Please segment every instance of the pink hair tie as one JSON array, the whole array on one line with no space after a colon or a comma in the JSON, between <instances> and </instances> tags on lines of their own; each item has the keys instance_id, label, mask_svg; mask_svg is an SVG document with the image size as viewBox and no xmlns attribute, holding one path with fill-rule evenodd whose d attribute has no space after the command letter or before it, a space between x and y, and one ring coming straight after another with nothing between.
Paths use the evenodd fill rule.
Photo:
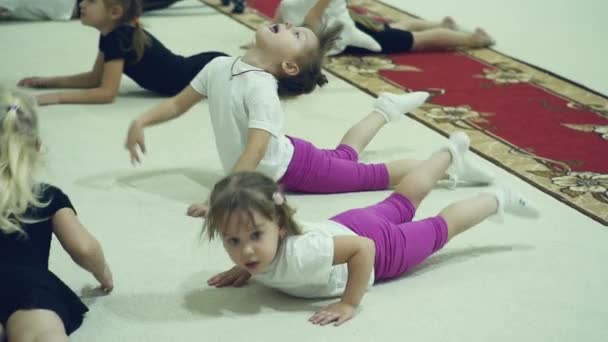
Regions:
<instances>
[{"instance_id":1,"label":"pink hair tie","mask_svg":"<svg viewBox=\"0 0 608 342\"><path fill-rule=\"evenodd\" d=\"M283 205L285 201L285 197L279 192L275 192L272 196L273 202L278 206L279 206Z\"/></svg>"}]
</instances>

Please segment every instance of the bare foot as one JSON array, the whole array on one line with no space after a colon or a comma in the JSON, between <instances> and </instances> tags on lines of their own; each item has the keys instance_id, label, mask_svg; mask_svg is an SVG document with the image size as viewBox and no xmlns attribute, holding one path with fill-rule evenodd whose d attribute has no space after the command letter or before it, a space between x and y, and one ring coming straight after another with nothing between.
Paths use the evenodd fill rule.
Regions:
<instances>
[{"instance_id":1,"label":"bare foot","mask_svg":"<svg viewBox=\"0 0 608 342\"><path fill-rule=\"evenodd\" d=\"M474 32L472 37L473 43L473 47L487 47L491 46L495 44L495 42L493 39L484 29L480 28L476 28Z\"/></svg>"},{"instance_id":2,"label":"bare foot","mask_svg":"<svg viewBox=\"0 0 608 342\"><path fill-rule=\"evenodd\" d=\"M443 18L440 24L443 27L452 30L456 30L458 29L456 24L453 18L449 16L447 16Z\"/></svg>"}]
</instances>

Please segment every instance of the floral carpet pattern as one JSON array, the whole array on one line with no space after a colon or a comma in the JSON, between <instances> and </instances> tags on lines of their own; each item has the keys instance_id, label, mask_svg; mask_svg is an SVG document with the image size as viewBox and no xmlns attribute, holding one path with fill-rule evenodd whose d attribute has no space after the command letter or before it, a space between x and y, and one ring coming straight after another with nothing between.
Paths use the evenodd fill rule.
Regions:
<instances>
[{"instance_id":1,"label":"floral carpet pattern","mask_svg":"<svg viewBox=\"0 0 608 342\"><path fill-rule=\"evenodd\" d=\"M456 130L465 130L471 137L472 149L485 158L580 212L603 224L608 226L608 98L558 76L490 49L479 49L437 53L420 53L357 55L347 55L328 58L326 70L374 96L383 91L402 92L425 90L433 95L430 101L409 116L445 136ZM281 0L250 0L248 10L242 15L232 15L227 7L218 6L218 0L201 0L252 29L269 22ZM388 21L394 21L411 15L376 0L360 0L352 9L358 13Z\"/></svg>"}]
</instances>

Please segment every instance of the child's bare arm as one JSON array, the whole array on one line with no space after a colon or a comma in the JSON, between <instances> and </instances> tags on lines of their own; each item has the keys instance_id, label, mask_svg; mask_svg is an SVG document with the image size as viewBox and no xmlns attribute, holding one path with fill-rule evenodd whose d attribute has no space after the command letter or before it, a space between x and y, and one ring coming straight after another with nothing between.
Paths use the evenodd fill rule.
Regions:
<instances>
[{"instance_id":1,"label":"child's bare arm","mask_svg":"<svg viewBox=\"0 0 608 342\"><path fill-rule=\"evenodd\" d=\"M18 82L18 86L38 88L92 88L97 87L100 85L103 72L104 61L103 54L99 52L94 63L92 70L86 72L73 75L48 77L28 77L23 79Z\"/></svg>"},{"instance_id":2,"label":"child's bare arm","mask_svg":"<svg viewBox=\"0 0 608 342\"><path fill-rule=\"evenodd\" d=\"M101 81L94 87L89 89L74 91L50 93L38 95L37 98L39 104L44 105L60 103L82 103L95 104L108 103L112 102L117 95L124 67L124 59L114 60L105 63L102 68ZM97 76L92 77L97 78Z\"/></svg>"},{"instance_id":3,"label":"child's bare arm","mask_svg":"<svg viewBox=\"0 0 608 342\"><path fill-rule=\"evenodd\" d=\"M309 11L306 16L304 20L304 25L310 28L314 31L318 29L322 24L323 20L323 15L329 4L331 0L319 0Z\"/></svg>"},{"instance_id":4,"label":"child's bare arm","mask_svg":"<svg viewBox=\"0 0 608 342\"><path fill-rule=\"evenodd\" d=\"M264 157L270 141L271 135L270 133L264 130L254 128L250 128L248 131L248 137L245 149L237 161L234 166L232 172L249 171L255 171L260 162Z\"/></svg>"},{"instance_id":5,"label":"child's bare arm","mask_svg":"<svg viewBox=\"0 0 608 342\"><path fill-rule=\"evenodd\" d=\"M144 154L146 151L144 137L144 128L174 119L180 116L191 108L195 104L202 100L204 96L197 92L193 87L189 85L177 95L162 102L155 107L149 110L133 121L130 125L125 146L130 152L132 162L140 162L137 145Z\"/></svg>"},{"instance_id":6,"label":"child's bare arm","mask_svg":"<svg viewBox=\"0 0 608 342\"><path fill-rule=\"evenodd\" d=\"M74 212L71 208L63 208L56 213L53 217L53 230L62 246L76 263L91 273L99 282L104 291L109 292L113 291L113 278L109 267L106 262L101 246L95 237L88 232L83 226Z\"/></svg>"},{"instance_id":7,"label":"child's bare arm","mask_svg":"<svg viewBox=\"0 0 608 342\"><path fill-rule=\"evenodd\" d=\"M334 239L334 265L347 263L348 271L348 277L345 291L340 302L329 305L313 315L310 319L311 323L324 325L333 322L338 326L352 317L366 290L373 268L375 253L375 245L373 241L365 237L357 236L336 236Z\"/></svg>"}]
</instances>

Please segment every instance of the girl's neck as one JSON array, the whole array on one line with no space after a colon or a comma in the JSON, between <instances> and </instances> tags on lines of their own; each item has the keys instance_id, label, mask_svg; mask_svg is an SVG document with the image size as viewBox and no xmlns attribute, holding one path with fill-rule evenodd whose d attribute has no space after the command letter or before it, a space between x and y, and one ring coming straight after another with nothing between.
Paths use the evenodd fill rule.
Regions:
<instances>
[{"instance_id":1,"label":"girl's neck","mask_svg":"<svg viewBox=\"0 0 608 342\"><path fill-rule=\"evenodd\" d=\"M266 55L259 49L254 46L245 53L241 59L244 62L252 66L257 67L268 72L268 73L275 74L276 72L276 67Z\"/></svg>"},{"instance_id":2,"label":"girl's neck","mask_svg":"<svg viewBox=\"0 0 608 342\"><path fill-rule=\"evenodd\" d=\"M120 23L110 22L110 23L102 25L102 26L96 28L100 31L100 33L104 36L111 32L119 26L120 26Z\"/></svg>"}]
</instances>

